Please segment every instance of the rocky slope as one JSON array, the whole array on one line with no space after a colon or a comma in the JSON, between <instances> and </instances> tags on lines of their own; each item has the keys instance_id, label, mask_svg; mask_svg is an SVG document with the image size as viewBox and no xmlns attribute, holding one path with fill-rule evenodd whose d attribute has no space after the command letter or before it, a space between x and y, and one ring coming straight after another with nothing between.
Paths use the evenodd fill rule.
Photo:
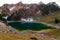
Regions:
<instances>
[{"instance_id":1,"label":"rocky slope","mask_svg":"<svg viewBox=\"0 0 60 40\"><path fill-rule=\"evenodd\" d=\"M0 22L0 33L17 33L17 30L16 30L10 26L8 26L4 23Z\"/></svg>"}]
</instances>

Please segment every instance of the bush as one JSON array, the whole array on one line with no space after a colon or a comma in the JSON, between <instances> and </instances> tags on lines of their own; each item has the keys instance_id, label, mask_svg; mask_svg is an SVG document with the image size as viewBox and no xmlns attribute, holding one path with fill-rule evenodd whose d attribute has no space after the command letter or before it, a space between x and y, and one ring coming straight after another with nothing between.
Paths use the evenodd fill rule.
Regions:
<instances>
[{"instance_id":1,"label":"bush","mask_svg":"<svg viewBox=\"0 0 60 40\"><path fill-rule=\"evenodd\" d=\"M59 23L59 19L55 18L55 22L56 24Z\"/></svg>"},{"instance_id":2,"label":"bush","mask_svg":"<svg viewBox=\"0 0 60 40\"><path fill-rule=\"evenodd\" d=\"M29 38L32 40L37 40L37 38L33 37Z\"/></svg>"}]
</instances>

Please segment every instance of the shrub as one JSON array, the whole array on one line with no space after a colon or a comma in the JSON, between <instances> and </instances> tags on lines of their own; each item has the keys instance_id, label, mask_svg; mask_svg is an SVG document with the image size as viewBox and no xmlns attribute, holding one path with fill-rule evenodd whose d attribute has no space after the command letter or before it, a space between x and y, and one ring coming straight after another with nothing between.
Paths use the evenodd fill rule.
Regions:
<instances>
[{"instance_id":1,"label":"shrub","mask_svg":"<svg viewBox=\"0 0 60 40\"><path fill-rule=\"evenodd\" d=\"M37 40L37 38L36 37L32 37L29 39L33 40Z\"/></svg>"},{"instance_id":2,"label":"shrub","mask_svg":"<svg viewBox=\"0 0 60 40\"><path fill-rule=\"evenodd\" d=\"M56 24L59 23L59 19L55 18L55 22Z\"/></svg>"}]
</instances>

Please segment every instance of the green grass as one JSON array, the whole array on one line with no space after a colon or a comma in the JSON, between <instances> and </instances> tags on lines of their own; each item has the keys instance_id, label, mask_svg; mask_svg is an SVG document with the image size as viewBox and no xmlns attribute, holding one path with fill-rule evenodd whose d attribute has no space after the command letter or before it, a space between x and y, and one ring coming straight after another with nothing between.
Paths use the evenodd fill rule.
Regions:
<instances>
[{"instance_id":1,"label":"green grass","mask_svg":"<svg viewBox=\"0 0 60 40\"><path fill-rule=\"evenodd\" d=\"M46 16L43 16L39 17L38 21L43 22L50 23L54 23L55 18L58 18L60 21L60 11L59 11L55 13L51 13L51 16L50 14Z\"/></svg>"}]
</instances>

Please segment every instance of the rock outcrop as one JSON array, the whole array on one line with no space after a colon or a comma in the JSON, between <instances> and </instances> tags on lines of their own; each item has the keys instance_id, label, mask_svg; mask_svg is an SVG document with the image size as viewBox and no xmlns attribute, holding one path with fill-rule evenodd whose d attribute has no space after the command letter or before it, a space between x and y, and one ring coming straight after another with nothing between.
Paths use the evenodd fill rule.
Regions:
<instances>
[{"instance_id":1,"label":"rock outcrop","mask_svg":"<svg viewBox=\"0 0 60 40\"><path fill-rule=\"evenodd\" d=\"M18 31L10 26L8 26L5 24L1 22L0 23L0 33L17 33Z\"/></svg>"}]
</instances>

